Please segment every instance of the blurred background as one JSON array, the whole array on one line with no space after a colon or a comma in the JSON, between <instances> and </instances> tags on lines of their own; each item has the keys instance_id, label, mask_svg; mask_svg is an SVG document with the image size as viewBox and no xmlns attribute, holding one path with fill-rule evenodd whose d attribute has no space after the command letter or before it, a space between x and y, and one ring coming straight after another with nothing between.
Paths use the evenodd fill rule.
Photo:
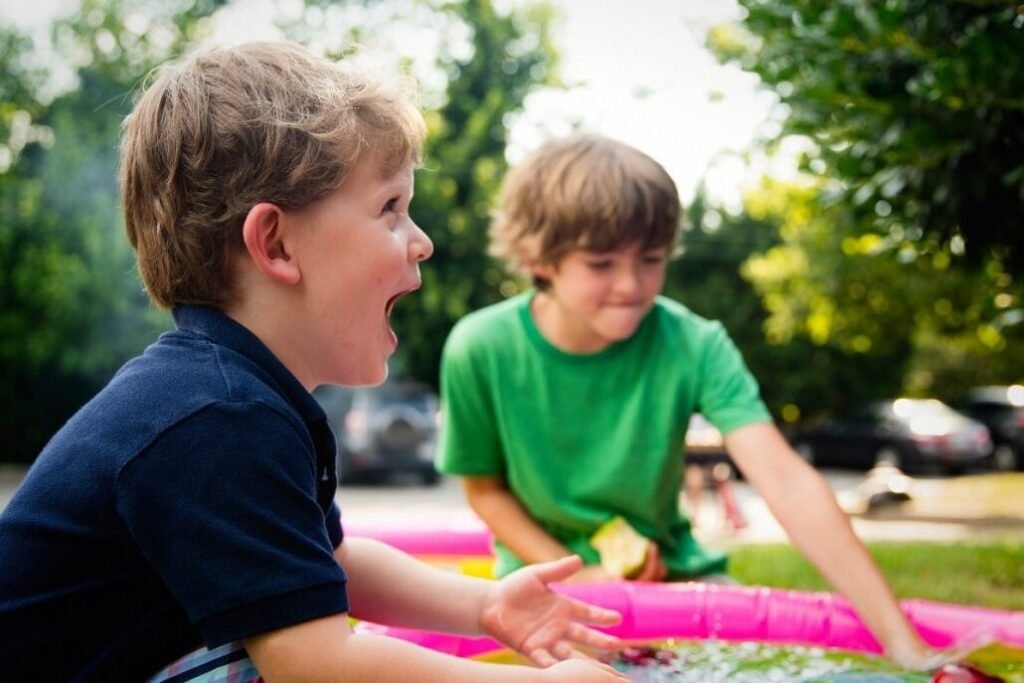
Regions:
<instances>
[{"instance_id":1,"label":"blurred background","mask_svg":"<svg viewBox=\"0 0 1024 683\"><path fill-rule=\"evenodd\" d=\"M408 399L389 413L404 420L390 438L414 445L410 468L428 482L440 348L458 318L525 287L485 255L488 215L505 169L546 138L579 130L606 132L644 150L667 166L687 206L682 255L672 266L665 292L704 316L721 319L745 355L775 416L811 461L837 450L820 444L854 422L874 424L858 468L897 458L901 466L942 449L981 454L963 467L1019 469L1024 416L1024 103L1024 5L996 0L632 0L555 1L423 0L38 0L0 6L0 462L29 464L52 434L132 356L172 323L145 299L123 231L117 192L118 130L149 70L200 45L287 37L333 57L356 45L417 77L430 131L412 213L435 241L435 256L422 267L424 287L396 309L393 322L402 341L392 372ZM369 439L369 419L349 416L354 404L370 410L370 398L322 397L336 425L364 430L348 447L350 459ZM982 422L960 422L965 411Z\"/></svg>"}]
</instances>

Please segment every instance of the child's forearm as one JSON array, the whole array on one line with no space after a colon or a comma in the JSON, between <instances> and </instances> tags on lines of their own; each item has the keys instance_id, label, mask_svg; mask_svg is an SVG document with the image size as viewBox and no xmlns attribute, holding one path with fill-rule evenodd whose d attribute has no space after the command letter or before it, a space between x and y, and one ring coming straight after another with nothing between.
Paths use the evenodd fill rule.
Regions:
<instances>
[{"instance_id":1,"label":"child's forearm","mask_svg":"<svg viewBox=\"0 0 1024 683\"><path fill-rule=\"evenodd\" d=\"M837 590L847 597L889 655L897 660L912 658L915 650L923 648L923 643L903 613L887 582L861 542L854 533L847 517L839 508L830 489L822 480L807 482L802 498L799 491L793 491L796 495L774 506L772 510L795 544ZM814 510L814 514L808 515L807 510Z\"/></svg>"},{"instance_id":2,"label":"child's forearm","mask_svg":"<svg viewBox=\"0 0 1024 683\"><path fill-rule=\"evenodd\" d=\"M349 578L348 587L351 614L357 618L378 623L413 628L419 628L471 635L481 635L480 615L485 593L493 582L432 567L396 549L371 539L352 538L346 540L336 553Z\"/></svg>"},{"instance_id":3,"label":"child's forearm","mask_svg":"<svg viewBox=\"0 0 1024 683\"><path fill-rule=\"evenodd\" d=\"M298 625L246 640L245 645L263 679L270 683L282 681L312 683L345 681L349 683L406 683L411 680L423 683L477 683L482 680L500 683L556 683L560 681L586 683L611 683L618 679L595 667L581 667L579 662L564 663L547 669L492 664L449 656L396 639L372 634L352 634L342 615Z\"/></svg>"},{"instance_id":4,"label":"child's forearm","mask_svg":"<svg viewBox=\"0 0 1024 683\"><path fill-rule=\"evenodd\" d=\"M464 484L468 501L473 510L487 525L496 538L527 564L533 564L554 560L573 553L539 525L529 514L512 492L502 486L469 478Z\"/></svg>"},{"instance_id":5,"label":"child's forearm","mask_svg":"<svg viewBox=\"0 0 1024 683\"><path fill-rule=\"evenodd\" d=\"M914 664L914 658L925 655L924 644L903 613L890 588L864 546L854 533L846 514L839 508L832 491L821 475L797 456L773 425L759 424L742 428L727 436L726 441L731 456L764 499L772 513L787 532L794 544L836 589L846 596L890 656L905 664Z\"/></svg>"}]
</instances>

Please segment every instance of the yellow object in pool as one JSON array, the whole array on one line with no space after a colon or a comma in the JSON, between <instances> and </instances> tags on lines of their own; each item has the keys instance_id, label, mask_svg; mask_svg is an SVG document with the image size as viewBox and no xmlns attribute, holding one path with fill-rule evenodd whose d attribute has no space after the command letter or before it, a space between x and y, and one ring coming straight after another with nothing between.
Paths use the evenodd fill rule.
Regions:
<instances>
[{"instance_id":1,"label":"yellow object in pool","mask_svg":"<svg viewBox=\"0 0 1024 683\"><path fill-rule=\"evenodd\" d=\"M618 578L630 578L636 575L644 565L650 541L641 535L622 517L615 517L602 525L590 538L591 545L600 553L600 564L605 571Z\"/></svg>"},{"instance_id":2,"label":"yellow object in pool","mask_svg":"<svg viewBox=\"0 0 1024 683\"><path fill-rule=\"evenodd\" d=\"M495 561L493 557L487 556L457 555L420 555L419 559L433 566L470 576L491 579L495 578L494 571Z\"/></svg>"}]
</instances>

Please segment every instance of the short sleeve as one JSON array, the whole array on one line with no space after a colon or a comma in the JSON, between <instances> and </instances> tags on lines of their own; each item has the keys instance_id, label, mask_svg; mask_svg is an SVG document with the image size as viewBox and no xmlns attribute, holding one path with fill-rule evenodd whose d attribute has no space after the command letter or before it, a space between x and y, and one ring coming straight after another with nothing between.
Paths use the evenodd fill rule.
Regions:
<instances>
[{"instance_id":1,"label":"short sleeve","mask_svg":"<svg viewBox=\"0 0 1024 683\"><path fill-rule=\"evenodd\" d=\"M117 509L129 534L210 647L348 610L345 574L333 556L334 542L342 539L336 506L326 511L317 503L315 462L312 445L288 419L258 402L211 405L174 426L122 468L117 481Z\"/></svg>"},{"instance_id":2,"label":"short sleeve","mask_svg":"<svg viewBox=\"0 0 1024 683\"><path fill-rule=\"evenodd\" d=\"M341 516L340 509L336 503L332 502L326 518L326 524L332 548L336 549L340 546L344 539L344 531L341 522Z\"/></svg>"},{"instance_id":3,"label":"short sleeve","mask_svg":"<svg viewBox=\"0 0 1024 683\"><path fill-rule=\"evenodd\" d=\"M484 362L471 340L457 325L446 343L442 353L440 373L441 379L441 407L442 421L439 439L438 469L449 474L486 476L503 475L505 471L504 455L498 435L493 403L490 397L489 376Z\"/></svg>"},{"instance_id":4,"label":"short sleeve","mask_svg":"<svg viewBox=\"0 0 1024 683\"><path fill-rule=\"evenodd\" d=\"M719 322L713 322L704 346L701 358L697 403L699 411L724 434L744 425L756 422L771 422L772 418L761 398L758 383L747 367L740 352Z\"/></svg>"}]
</instances>

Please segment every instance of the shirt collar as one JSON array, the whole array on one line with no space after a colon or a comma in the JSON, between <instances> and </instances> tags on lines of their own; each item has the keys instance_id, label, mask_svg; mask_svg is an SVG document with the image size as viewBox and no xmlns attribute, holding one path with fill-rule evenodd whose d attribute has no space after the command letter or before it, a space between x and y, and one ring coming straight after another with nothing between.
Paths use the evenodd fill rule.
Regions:
<instances>
[{"instance_id":1,"label":"shirt collar","mask_svg":"<svg viewBox=\"0 0 1024 683\"><path fill-rule=\"evenodd\" d=\"M210 307L191 305L181 305L173 309L172 314L178 329L205 337L244 356L259 366L275 381L282 393L297 410L306 422L326 421L325 413L319 404L297 379L255 334L219 310Z\"/></svg>"}]
</instances>

